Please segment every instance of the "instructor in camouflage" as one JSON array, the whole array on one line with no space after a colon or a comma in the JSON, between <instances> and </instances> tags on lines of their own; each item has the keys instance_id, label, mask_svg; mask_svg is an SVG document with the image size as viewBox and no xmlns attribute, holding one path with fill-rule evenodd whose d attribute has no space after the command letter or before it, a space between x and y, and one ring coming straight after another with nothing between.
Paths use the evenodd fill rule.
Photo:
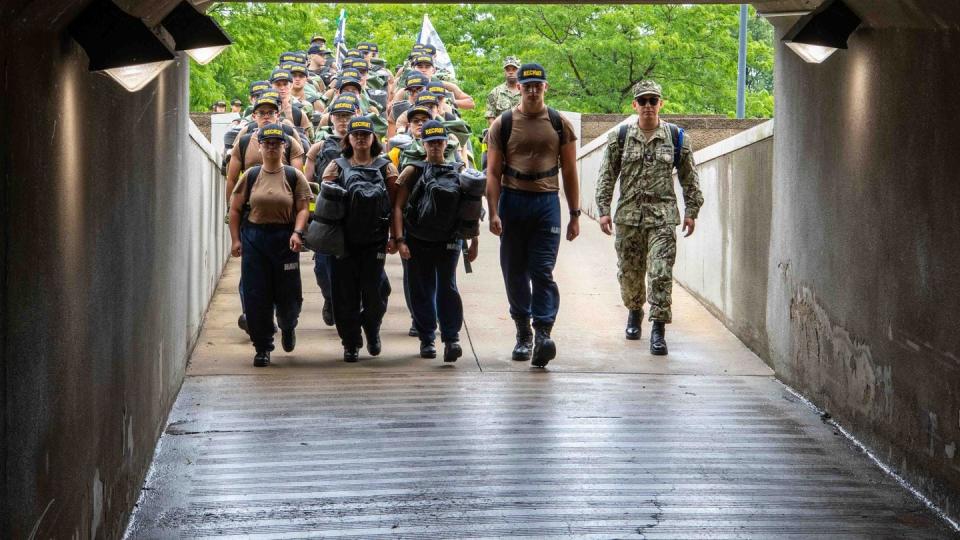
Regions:
<instances>
[{"instance_id":1,"label":"instructor in camouflage","mask_svg":"<svg viewBox=\"0 0 960 540\"><path fill-rule=\"evenodd\" d=\"M624 305L629 311L625 338L632 340L639 339L644 299L650 304L649 319L652 323L650 349L653 355L666 355L665 324L672 321L671 301L672 271L676 256L676 228L680 223L672 173L676 166L683 194L685 209L682 231L689 237L694 231L695 221L703 203L690 139L678 128L660 120L659 112L663 105L662 89L655 81L646 80L635 84L633 107L638 117L637 122L628 126L624 138L618 130L610 134L597 185L596 201L602 231L610 236L616 227L615 249L618 255L619 278ZM615 219L611 219L611 203L615 185L620 180L620 195ZM675 157L675 145L680 146L679 159ZM649 282L645 289L645 276Z\"/></svg>"},{"instance_id":2,"label":"instructor in camouflage","mask_svg":"<svg viewBox=\"0 0 960 540\"><path fill-rule=\"evenodd\" d=\"M521 99L521 89L518 80L517 74L521 64L518 58L514 56L508 56L505 60L503 66L504 70L505 82L497 86L488 93L485 114L487 120L488 126L498 117L504 112L511 109L519 104Z\"/></svg>"}]
</instances>

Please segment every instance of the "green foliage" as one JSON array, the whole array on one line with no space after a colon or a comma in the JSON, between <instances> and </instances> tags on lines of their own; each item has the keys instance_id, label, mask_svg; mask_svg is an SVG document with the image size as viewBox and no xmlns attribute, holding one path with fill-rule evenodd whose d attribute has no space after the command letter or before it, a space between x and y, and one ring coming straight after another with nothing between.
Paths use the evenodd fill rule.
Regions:
<instances>
[{"instance_id":1,"label":"green foliage","mask_svg":"<svg viewBox=\"0 0 960 540\"><path fill-rule=\"evenodd\" d=\"M331 45L339 9L347 9L347 36L349 44L368 39L378 43L389 68L394 68L406 57L416 38L424 13L429 15L455 64L459 85L477 102L477 108L463 114L477 132L487 125L483 117L486 93L504 80L500 62L508 55L518 55L522 61L537 61L546 67L550 84L547 100L554 108L599 113L631 112L631 85L644 78L654 78L664 86L665 113L716 114L735 115L739 8L735 5L646 5L414 4L292 4L216 3L209 11L233 38L236 43L207 66L191 66L191 107L205 111L216 99L246 98L249 82L267 77L281 52L306 48L311 34L322 34ZM773 33L771 25L752 11L748 31L747 117L771 117L773 112Z\"/></svg>"}]
</instances>

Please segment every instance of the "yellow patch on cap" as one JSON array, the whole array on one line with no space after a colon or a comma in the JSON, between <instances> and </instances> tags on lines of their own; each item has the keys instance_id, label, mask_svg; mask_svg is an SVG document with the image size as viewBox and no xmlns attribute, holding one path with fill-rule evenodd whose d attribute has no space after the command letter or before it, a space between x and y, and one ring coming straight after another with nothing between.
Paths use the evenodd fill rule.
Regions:
<instances>
[{"instance_id":1,"label":"yellow patch on cap","mask_svg":"<svg viewBox=\"0 0 960 540\"><path fill-rule=\"evenodd\" d=\"M425 130L424 134L427 135L435 135L433 134L441 135L445 135L445 129L442 127L433 127L435 128L430 128L426 130Z\"/></svg>"},{"instance_id":2,"label":"yellow patch on cap","mask_svg":"<svg viewBox=\"0 0 960 540\"><path fill-rule=\"evenodd\" d=\"M252 88L253 91L262 91L266 90L271 87L267 85L263 84L258 84L260 85L254 85Z\"/></svg>"},{"instance_id":3,"label":"yellow patch on cap","mask_svg":"<svg viewBox=\"0 0 960 540\"><path fill-rule=\"evenodd\" d=\"M534 69L523 70L522 76L527 77L543 77L543 72L542 70Z\"/></svg>"},{"instance_id":4,"label":"yellow patch on cap","mask_svg":"<svg viewBox=\"0 0 960 540\"><path fill-rule=\"evenodd\" d=\"M335 110L339 110L343 109L348 110L353 110L354 106L350 103L345 103L341 102L334 105L333 109Z\"/></svg>"},{"instance_id":5,"label":"yellow patch on cap","mask_svg":"<svg viewBox=\"0 0 960 540\"><path fill-rule=\"evenodd\" d=\"M265 137L266 136L270 136L272 135L283 136L283 134L282 130L278 129L267 129L263 131Z\"/></svg>"},{"instance_id":6,"label":"yellow patch on cap","mask_svg":"<svg viewBox=\"0 0 960 540\"><path fill-rule=\"evenodd\" d=\"M351 127L358 128L371 128L372 130L372 123L368 121L355 121L351 123Z\"/></svg>"}]
</instances>

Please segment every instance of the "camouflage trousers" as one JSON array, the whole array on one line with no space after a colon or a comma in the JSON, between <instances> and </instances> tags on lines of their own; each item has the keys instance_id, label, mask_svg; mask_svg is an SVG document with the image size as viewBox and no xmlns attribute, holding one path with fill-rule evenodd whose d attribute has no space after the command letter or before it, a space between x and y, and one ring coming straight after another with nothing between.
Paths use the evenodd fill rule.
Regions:
<instances>
[{"instance_id":1,"label":"camouflage trousers","mask_svg":"<svg viewBox=\"0 0 960 540\"><path fill-rule=\"evenodd\" d=\"M618 257L618 275L623 303L627 309L640 311L642 317L644 300L650 304L649 321L672 322L671 300L673 280L672 271L676 256L676 231L674 226L648 227L616 225L615 247Z\"/></svg>"}]
</instances>

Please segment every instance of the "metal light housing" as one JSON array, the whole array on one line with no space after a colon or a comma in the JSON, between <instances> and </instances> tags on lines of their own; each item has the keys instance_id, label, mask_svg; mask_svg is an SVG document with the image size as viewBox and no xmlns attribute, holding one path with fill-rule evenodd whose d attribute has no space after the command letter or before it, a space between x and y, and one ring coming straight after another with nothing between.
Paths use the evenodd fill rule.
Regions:
<instances>
[{"instance_id":1,"label":"metal light housing","mask_svg":"<svg viewBox=\"0 0 960 540\"><path fill-rule=\"evenodd\" d=\"M187 1L183 1L174 8L163 20L161 24L173 38L176 44L175 50L184 51L199 64L204 65L211 61L231 44L232 40L213 19L200 12Z\"/></svg>"},{"instance_id":2,"label":"metal light housing","mask_svg":"<svg viewBox=\"0 0 960 540\"><path fill-rule=\"evenodd\" d=\"M136 92L145 86L175 60L176 56L164 42L139 19L126 13L109 0L94 0L69 24L68 31L88 54L90 71L105 73L130 92Z\"/></svg>"},{"instance_id":3,"label":"metal light housing","mask_svg":"<svg viewBox=\"0 0 960 540\"><path fill-rule=\"evenodd\" d=\"M821 63L839 49L847 49L847 41L849 37L861 23L861 19L840 0L829 0L818 8L803 17L787 32L782 41L805 61L811 63Z\"/></svg>"}]
</instances>

